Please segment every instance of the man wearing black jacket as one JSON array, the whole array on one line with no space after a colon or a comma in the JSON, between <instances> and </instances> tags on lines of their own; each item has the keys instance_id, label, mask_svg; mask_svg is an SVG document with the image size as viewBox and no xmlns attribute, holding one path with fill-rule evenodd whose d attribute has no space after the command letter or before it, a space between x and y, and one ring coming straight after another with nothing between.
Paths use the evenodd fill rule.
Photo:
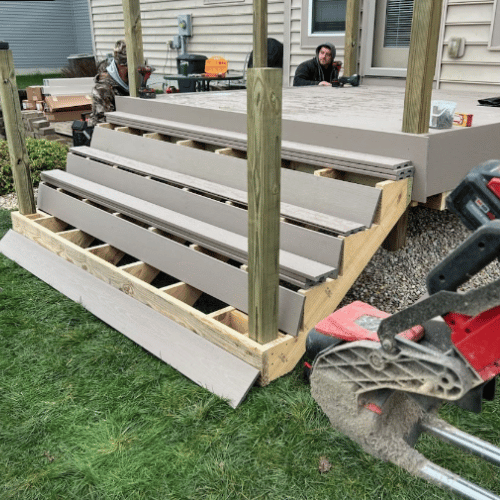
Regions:
<instances>
[{"instance_id":1,"label":"man wearing black jacket","mask_svg":"<svg viewBox=\"0 0 500 500\"><path fill-rule=\"evenodd\" d=\"M334 45L327 43L321 43L316 49L316 57L301 63L297 68L294 78L293 85L298 86L318 85L323 86L331 86L333 81L338 79L338 73L337 68L332 64L336 54Z\"/></svg>"}]
</instances>

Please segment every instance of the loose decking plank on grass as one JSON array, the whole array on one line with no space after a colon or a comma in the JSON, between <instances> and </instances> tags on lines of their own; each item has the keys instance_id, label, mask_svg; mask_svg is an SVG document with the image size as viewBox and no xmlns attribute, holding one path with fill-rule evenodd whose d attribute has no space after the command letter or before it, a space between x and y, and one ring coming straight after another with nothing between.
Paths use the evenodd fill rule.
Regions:
<instances>
[{"instance_id":1,"label":"loose decking plank on grass","mask_svg":"<svg viewBox=\"0 0 500 500\"><path fill-rule=\"evenodd\" d=\"M242 311L248 312L248 293L247 286L248 276L246 272L146 229L140 226L60 192L41 183L39 190L38 205L40 209L87 233L180 280ZM305 297L280 286L279 293L279 328L284 332L296 336L301 325L303 308Z\"/></svg>"},{"instance_id":2,"label":"loose decking plank on grass","mask_svg":"<svg viewBox=\"0 0 500 500\"><path fill-rule=\"evenodd\" d=\"M94 132L91 144L92 148L164 168L243 191L247 192L247 169L246 160L224 155L216 155L207 151L180 147L176 144L114 131L99 126ZM282 168L281 177L281 202L370 227L380 199L380 190L367 186L344 182L334 179L320 178L309 174Z\"/></svg>"},{"instance_id":3,"label":"loose decking plank on grass","mask_svg":"<svg viewBox=\"0 0 500 500\"><path fill-rule=\"evenodd\" d=\"M151 202L160 206L167 208L246 237L248 232L248 215L246 210L160 182L128 171L95 161L89 158L69 153L67 160L66 172ZM338 271L343 243L341 239L284 222L280 223L280 248L284 250L333 267Z\"/></svg>"},{"instance_id":4,"label":"loose decking plank on grass","mask_svg":"<svg viewBox=\"0 0 500 500\"><path fill-rule=\"evenodd\" d=\"M248 263L248 239L243 236L185 215L176 211L164 208L155 204L76 176L63 171L55 170L42 173L42 180L50 184L109 208L173 235L180 237L243 263ZM285 251L280 251L280 275L285 281L289 277L300 286L306 286L309 281L313 283L321 281L334 274L334 268Z\"/></svg>"},{"instance_id":5,"label":"loose decking plank on grass","mask_svg":"<svg viewBox=\"0 0 500 500\"><path fill-rule=\"evenodd\" d=\"M145 349L170 365L201 386L218 395L229 400L230 405L234 408L238 406L256 380L259 374L258 370L166 317L104 282L98 279L23 236L10 230L0 242L0 252L72 300L79 303L91 313Z\"/></svg>"},{"instance_id":6,"label":"loose decking plank on grass","mask_svg":"<svg viewBox=\"0 0 500 500\"><path fill-rule=\"evenodd\" d=\"M135 172L154 177L177 185L181 187L188 187L226 200L235 201L247 205L247 192L245 191L199 178L127 158L111 153L103 152L94 148L82 147L77 147L72 149L74 153L114 165L118 165ZM280 203L281 214L289 219L321 228L327 229L338 234L346 235L363 230L365 225L306 209L285 203ZM222 157L225 155L216 155L211 156Z\"/></svg>"}]
</instances>

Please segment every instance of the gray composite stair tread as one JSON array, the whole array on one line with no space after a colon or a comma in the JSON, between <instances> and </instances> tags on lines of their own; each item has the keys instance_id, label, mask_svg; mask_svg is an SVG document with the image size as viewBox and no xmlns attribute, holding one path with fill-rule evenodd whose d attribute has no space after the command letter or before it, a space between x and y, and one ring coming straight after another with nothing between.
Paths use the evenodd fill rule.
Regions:
<instances>
[{"instance_id":1,"label":"gray composite stair tread","mask_svg":"<svg viewBox=\"0 0 500 500\"><path fill-rule=\"evenodd\" d=\"M39 209L83 231L172 276L244 312L248 312L248 275L245 271L155 233L135 224L54 189L42 183L39 188L38 201ZM296 336L301 324L305 296L280 286L279 291L279 311L278 326L281 331Z\"/></svg>"},{"instance_id":2,"label":"gray composite stair tread","mask_svg":"<svg viewBox=\"0 0 500 500\"><path fill-rule=\"evenodd\" d=\"M167 208L246 237L248 233L248 212L243 209L170 185L121 169L74 154L68 153L66 171L72 174L117 190L163 207ZM280 248L284 250L333 267L338 270L342 253L343 243L342 239L304 228L284 222L280 222ZM336 271L331 277L338 276Z\"/></svg>"},{"instance_id":3,"label":"gray composite stair tread","mask_svg":"<svg viewBox=\"0 0 500 500\"><path fill-rule=\"evenodd\" d=\"M201 386L223 398L227 398L231 406L235 408L240 404L259 375L259 371L238 358L108 284L90 274L23 236L11 230L0 241L0 252L72 300L77 302L94 315Z\"/></svg>"},{"instance_id":4,"label":"gray composite stair tread","mask_svg":"<svg viewBox=\"0 0 500 500\"><path fill-rule=\"evenodd\" d=\"M246 183L244 190L217 183L158 166L153 165L91 147L80 146L70 149L76 154L106 162L112 165L117 164L140 174L148 175L174 183L180 186L184 186L198 190L205 193L217 195L222 198L247 205ZM280 213L287 218L319 227L341 234L346 235L365 229L365 225L303 208L290 204L281 202L280 207ZM224 157L224 155L208 154L218 157ZM179 145L174 147L181 148Z\"/></svg>"},{"instance_id":5,"label":"gray composite stair tread","mask_svg":"<svg viewBox=\"0 0 500 500\"><path fill-rule=\"evenodd\" d=\"M56 186L112 209L137 220L197 244L243 263L248 263L248 238L246 237L155 204L119 191L60 170L42 172L42 180ZM309 282L316 283L332 276L335 270L330 266L296 255L286 251L280 250L279 260L281 278L285 280L289 277L294 280L302 280L299 286L304 286Z\"/></svg>"},{"instance_id":6,"label":"gray composite stair tread","mask_svg":"<svg viewBox=\"0 0 500 500\"><path fill-rule=\"evenodd\" d=\"M216 155L207 151L184 147L171 143L149 138L114 131L99 126L94 132L92 139L91 146L96 149L165 168L206 180L242 190L247 192L247 164L246 160L225 155ZM330 179L288 169L281 169L281 201L296 206L357 223L370 227L380 198L380 190L372 187Z\"/></svg>"}]
</instances>

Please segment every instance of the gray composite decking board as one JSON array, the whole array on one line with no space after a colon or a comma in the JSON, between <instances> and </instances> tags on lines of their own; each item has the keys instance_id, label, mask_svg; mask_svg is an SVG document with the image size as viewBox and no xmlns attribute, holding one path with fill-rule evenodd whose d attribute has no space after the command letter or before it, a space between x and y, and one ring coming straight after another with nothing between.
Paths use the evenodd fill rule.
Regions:
<instances>
[{"instance_id":1,"label":"gray composite decking board","mask_svg":"<svg viewBox=\"0 0 500 500\"><path fill-rule=\"evenodd\" d=\"M42 180L56 186L112 209L137 220L199 245L246 264L248 260L248 238L166 208L119 191L60 170L55 170L41 173ZM286 281L288 276L300 281L299 286L307 285L309 281L315 283L332 276L335 270L330 266L284 251L280 250L279 260L280 264L280 276Z\"/></svg>"},{"instance_id":2,"label":"gray composite decking board","mask_svg":"<svg viewBox=\"0 0 500 500\"><path fill-rule=\"evenodd\" d=\"M112 165L116 164L132 171L147 175L173 183L183 187L189 187L205 193L217 195L222 198L247 205L247 195L245 191L209 181L164 168L152 165L92 148L82 146L70 149L74 153L105 162ZM288 219L326 229L339 234L346 235L366 229L365 225L292 205L281 202L280 207L280 213Z\"/></svg>"},{"instance_id":3,"label":"gray composite decking board","mask_svg":"<svg viewBox=\"0 0 500 500\"><path fill-rule=\"evenodd\" d=\"M186 376L196 383L223 398L227 398L231 406L235 408L241 403L259 375L259 371L238 358L115 288L14 231L9 230L0 242L0 252L72 300L80 304L95 316Z\"/></svg>"},{"instance_id":4,"label":"gray composite decking board","mask_svg":"<svg viewBox=\"0 0 500 500\"><path fill-rule=\"evenodd\" d=\"M124 219L119 218L109 213L57 191L41 183L39 190L38 205L40 209L156 268L244 312L248 312L248 274L244 271L167 238L163 237ZM278 324L281 331L296 336L301 325L305 296L279 286L279 313Z\"/></svg>"},{"instance_id":5,"label":"gray composite decking board","mask_svg":"<svg viewBox=\"0 0 500 500\"><path fill-rule=\"evenodd\" d=\"M93 148L180 172L241 190L247 191L247 160L223 155L216 155L207 151L184 147L170 143L128 134L120 137L122 133L103 128L97 128L94 132L91 144ZM320 177L287 169L281 169L281 202L296 206L360 224L366 227L370 227L380 199L381 191L377 188Z\"/></svg>"},{"instance_id":6,"label":"gray composite decking board","mask_svg":"<svg viewBox=\"0 0 500 500\"><path fill-rule=\"evenodd\" d=\"M223 131L229 131L245 135L247 131L246 114L239 112L204 108L197 106L192 106L184 104L176 104L175 99L170 102L159 100L155 102L143 102L139 98L120 97L116 98L116 111L144 117L148 119L169 120L180 124L214 128ZM311 136L307 134L313 124L328 129L329 125L314 124L300 120L289 119L285 117L282 121L282 128L285 133L281 136L284 143L289 143L295 147L296 144L314 146L320 148L331 149L325 147L325 143L319 144L314 141L309 144L306 138ZM347 156L361 163L366 163L375 160L376 164L381 166L405 164L411 160L407 158L400 158L389 156L345 150L340 150L339 160ZM293 141L287 137L288 133L293 130ZM296 142L297 135L303 138ZM331 148L332 153L336 148Z\"/></svg>"},{"instance_id":7,"label":"gray composite decking board","mask_svg":"<svg viewBox=\"0 0 500 500\"><path fill-rule=\"evenodd\" d=\"M175 122L142 117L118 112L113 112L106 115L108 123L121 126L126 126L150 132L156 132L166 135L185 138L218 146L231 147L241 150L247 150L246 135L228 131L222 131L211 128L180 124ZM342 170L357 172L373 172L383 176L388 176L401 169L408 173L412 174L414 170L412 166L401 167L401 160L392 165L383 165L383 157L377 156L375 161L371 164L366 162L367 154L357 162L355 156L346 151L334 150L329 150L327 155L316 155L301 151L301 145L306 151L314 149L314 147L288 141L282 141L281 155L283 159L310 163L316 165L328 166ZM349 156L354 156L353 160L349 160Z\"/></svg>"},{"instance_id":8,"label":"gray composite decking board","mask_svg":"<svg viewBox=\"0 0 500 500\"><path fill-rule=\"evenodd\" d=\"M248 233L248 214L246 210L159 182L88 158L69 153L67 159L67 172L167 208L174 210L183 214L247 237ZM284 222L280 222L280 249L287 251L333 267L338 270L342 253L343 243L342 239L307 229ZM332 277L337 277L337 270Z\"/></svg>"}]
</instances>

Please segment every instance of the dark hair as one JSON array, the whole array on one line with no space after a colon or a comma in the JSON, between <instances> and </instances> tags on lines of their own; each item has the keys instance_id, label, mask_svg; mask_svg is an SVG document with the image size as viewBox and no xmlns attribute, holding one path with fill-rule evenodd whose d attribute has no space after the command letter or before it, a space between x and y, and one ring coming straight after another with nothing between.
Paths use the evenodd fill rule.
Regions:
<instances>
[{"instance_id":1,"label":"dark hair","mask_svg":"<svg viewBox=\"0 0 500 500\"><path fill-rule=\"evenodd\" d=\"M267 67L274 68L283 68L283 44L275 39L273 38L267 38L267 52L268 56L267 61ZM248 63L248 68L253 68L253 51L251 51Z\"/></svg>"}]
</instances>

